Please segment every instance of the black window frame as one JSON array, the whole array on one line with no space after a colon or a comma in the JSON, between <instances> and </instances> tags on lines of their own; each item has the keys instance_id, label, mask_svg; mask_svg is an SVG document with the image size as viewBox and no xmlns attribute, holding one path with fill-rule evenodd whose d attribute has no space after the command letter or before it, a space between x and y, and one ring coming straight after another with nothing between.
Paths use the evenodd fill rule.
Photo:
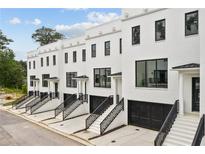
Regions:
<instances>
[{"instance_id":1,"label":"black window frame","mask_svg":"<svg viewBox=\"0 0 205 154\"><path fill-rule=\"evenodd\" d=\"M67 51L64 55L64 59L66 64L68 63L68 53Z\"/></svg>"},{"instance_id":2,"label":"black window frame","mask_svg":"<svg viewBox=\"0 0 205 154\"><path fill-rule=\"evenodd\" d=\"M82 49L82 61L85 62L86 60L86 49Z\"/></svg>"},{"instance_id":3,"label":"black window frame","mask_svg":"<svg viewBox=\"0 0 205 154\"><path fill-rule=\"evenodd\" d=\"M96 44L91 44L91 57L94 58L96 57ZM95 48L94 47L95 47ZM95 49L95 50L94 49Z\"/></svg>"},{"instance_id":4,"label":"black window frame","mask_svg":"<svg viewBox=\"0 0 205 154\"><path fill-rule=\"evenodd\" d=\"M110 56L110 54L111 42L109 41L105 41L104 44L104 52L105 56ZM109 46L107 48L107 43Z\"/></svg>"},{"instance_id":5,"label":"black window frame","mask_svg":"<svg viewBox=\"0 0 205 154\"><path fill-rule=\"evenodd\" d=\"M53 55L53 64L55 67L56 63L56 55Z\"/></svg>"},{"instance_id":6,"label":"black window frame","mask_svg":"<svg viewBox=\"0 0 205 154\"><path fill-rule=\"evenodd\" d=\"M166 40L166 19L163 19L155 21L155 41L159 41ZM157 36L158 29L157 28L157 24L160 22L164 22L164 38L162 38L158 39Z\"/></svg>"},{"instance_id":7,"label":"black window frame","mask_svg":"<svg viewBox=\"0 0 205 154\"><path fill-rule=\"evenodd\" d=\"M147 88L166 88L167 90L168 86L168 58L160 58L158 59L153 59L143 60L139 60L135 61L135 87L140 88L140 87ZM161 71L157 69L157 61L158 61L160 60L166 60L167 62L167 68L166 73L167 77L166 82L166 87L160 87L158 84L160 83L156 82L156 74L154 74L154 81L156 86L154 87L152 87L154 86L150 87L146 84L148 83L147 80L147 62L150 61L155 61L155 64L156 72ZM137 62L145 62L145 71L144 69L145 77L145 86L139 86L137 82Z\"/></svg>"},{"instance_id":8,"label":"black window frame","mask_svg":"<svg viewBox=\"0 0 205 154\"><path fill-rule=\"evenodd\" d=\"M33 64L33 69L37 68L36 67L36 64L34 59Z\"/></svg>"},{"instance_id":9,"label":"black window frame","mask_svg":"<svg viewBox=\"0 0 205 154\"><path fill-rule=\"evenodd\" d=\"M77 72L66 72L66 87L69 88L77 88L77 81L74 79L71 78L77 77Z\"/></svg>"},{"instance_id":10,"label":"black window frame","mask_svg":"<svg viewBox=\"0 0 205 154\"><path fill-rule=\"evenodd\" d=\"M76 63L77 61L77 51L73 51L73 63Z\"/></svg>"},{"instance_id":11,"label":"black window frame","mask_svg":"<svg viewBox=\"0 0 205 154\"><path fill-rule=\"evenodd\" d=\"M49 56L47 56L46 59L46 66L49 66Z\"/></svg>"},{"instance_id":12,"label":"black window frame","mask_svg":"<svg viewBox=\"0 0 205 154\"><path fill-rule=\"evenodd\" d=\"M138 25L133 27L132 28L132 36L131 34L132 40L132 45L135 45L140 44L141 41L140 38L141 40L140 35L141 31L140 33L141 29L140 25ZM135 42L134 39L134 35L133 37L134 33L133 34L134 29L136 29L139 28L139 36L138 41Z\"/></svg>"},{"instance_id":13,"label":"black window frame","mask_svg":"<svg viewBox=\"0 0 205 154\"><path fill-rule=\"evenodd\" d=\"M43 67L43 57L41 57L41 67Z\"/></svg>"},{"instance_id":14,"label":"black window frame","mask_svg":"<svg viewBox=\"0 0 205 154\"><path fill-rule=\"evenodd\" d=\"M199 14L198 10L194 11L193 11L185 13L185 28L184 26L185 30L185 36L189 36L199 34ZM187 15L194 14L192 13L197 13L197 32L189 34L187 34L187 30L186 32L187 29L186 26L187 28Z\"/></svg>"},{"instance_id":15,"label":"black window frame","mask_svg":"<svg viewBox=\"0 0 205 154\"><path fill-rule=\"evenodd\" d=\"M120 38L119 41L119 53L122 54L122 38Z\"/></svg>"},{"instance_id":16,"label":"black window frame","mask_svg":"<svg viewBox=\"0 0 205 154\"><path fill-rule=\"evenodd\" d=\"M30 75L30 87L33 87L34 85L32 79L35 79L36 76L34 75Z\"/></svg>"},{"instance_id":17,"label":"black window frame","mask_svg":"<svg viewBox=\"0 0 205 154\"><path fill-rule=\"evenodd\" d=\"M42 87L48 87L48 81L46 80L44 80L50 78L50 74L42 74Z\"/></svg>"},{"instance_id":18,"label":"black window frame","mask_svg":"<svg viewBox=\"0 0 205 154\"><path fill-rule=\"evenodd\" d=\"M110 78L111 72L111 67L106 67L108 68L94 68L93 71L94 87L101 88L111 88L111 76ZM103 69L105 73L105 81L104 79L105 84L104 85L100 82L102 81L101 77L102 79L101 72ZM99 79L99 85L97 85L95 81L96 81L96 75L98 75ZM97 71L99 71L99 74L94 73ZM107 73L109 70L110 73L109 74Z\"/></svg>"}]
</instances>

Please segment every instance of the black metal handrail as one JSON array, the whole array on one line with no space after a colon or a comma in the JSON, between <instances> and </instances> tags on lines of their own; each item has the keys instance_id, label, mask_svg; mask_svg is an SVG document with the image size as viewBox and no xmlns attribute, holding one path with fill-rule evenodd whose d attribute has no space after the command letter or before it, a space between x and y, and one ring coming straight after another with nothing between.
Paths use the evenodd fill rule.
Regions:
<instances>
[{"instance_id":1,"label":"black metal handrail","mask_svg":"<svg viewBox=\"0 0 205 154\"><path fill-rule=\"evenodd\" d=\"M24 95L22 96L16 100L12 103L12 108L15 107L22 102L28 98L29 98L29 95Z\"/></svg>"},{"instance_id":2,"label":"black metal handrail","mask_svg":"<svg viewBox=\"0 0 205 154\"><path fill-rule=\"evenodd\" d=\"M32 115L37 109L38 109L44 105L49 101L52 100L47 96L48 97L44 96L46 97L44 98L39 102L34 105L30 108L31 112Z\"/></svg>"},{"instance_id":3,"label":"black metal handrail","mask_svg":"<svg viewBox=\"0 0 205 154\"><path fill-rule=\"evenodd\" d=\"M16 105L16 109L19 109L20 108L29 101L33 99L35 96L33 95L26 98L26 99L22 101L18 104Z\"/></svg>"},{"instance_id":4,"label":"black metal handrail","mask_svg":"<svg viewBox=\"0 0 205 154\"><path fill-rule=\"evenodd\" d=\"M96 108L86 120L86 126L85 126L87 130L92 124L93 124L95 120L107 110L108 107L109 109L109 106L113 104L113 96L110 96L108 97Z\"/></svg>"},{"instance_id":5,"label":"black metal handrail","mask_svg":"<svg viewBox=\"0 0 205 154\"><path fill-rule=\"evenodd\" d=\"M105 131L109 125L110 125L120 112L124 110L124 99L123 97L120 101L112 110L105 118L100 124L100 134L102 135Z\"/></svg>"},{"instance_id":6,"label":"black metal handrail","mask_svg":"<svg viewBox=\"0 0 205 154\"><path fill-rule=\"evenodd\" d=\"M170 111L165 120L157 136L154 141L154 145L157 146L161 146L163 143L173 124L176 118L179 111L179 100L176 100Z\"/></svg>"},{"instance_id":7,"label":"black metal handrail","mask_svg":"<svg viewBox=\"0 0 205 154\"><path fill-rule=\"evenodd\" d=\"M197 130L192 143L192 146L200 146L202 138L203 138L205 134L204 130L205 132L205 115L203 115L200 120L199 124L197 128Z\"/></svg>"},{"instance_id":8,"label":"black metal handrail","mask_svg":"<svg viewBox=\"0 0 205 154\"><path fill-rule=\"evenodd\" d=\"M32 108L33 106L42 101L48 97L48 94L46 94L41 97L43 98L39 97L38 97L31 102L26 105L26 112Z\"/></svg>"}]
</instances>

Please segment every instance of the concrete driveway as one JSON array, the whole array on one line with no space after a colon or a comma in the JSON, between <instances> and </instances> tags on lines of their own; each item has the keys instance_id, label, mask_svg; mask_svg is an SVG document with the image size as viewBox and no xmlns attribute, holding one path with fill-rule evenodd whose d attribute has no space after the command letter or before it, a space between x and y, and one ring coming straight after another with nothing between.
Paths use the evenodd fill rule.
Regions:
<instances>
[{"instance_id":1,"label":"concrete driveway","mask_svg":"<svg viewBox=\"0 0 205 154\"><path fill-rule=\"evenodd\" d=\"M38 146L36 145L43 146L63 146L67 145L74 146L78 146L83 145L75 141L50 131L46 129L32 123L14 115L2 110L0 110L0 145L9 145L13 146L13 145L34 146Z\"/></svg>"}]
</instances>

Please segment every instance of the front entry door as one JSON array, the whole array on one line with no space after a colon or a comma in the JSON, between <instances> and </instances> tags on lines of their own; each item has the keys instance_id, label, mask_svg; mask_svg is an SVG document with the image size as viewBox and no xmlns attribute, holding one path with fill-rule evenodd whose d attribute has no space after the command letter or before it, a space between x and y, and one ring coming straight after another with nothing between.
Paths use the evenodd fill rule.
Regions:
<instances>
[{"instance_id":1,"label":"front entry door","mask_svg":"<svg viewBox=\"0 0 205 154\"><path fill-rule=\"evenodd\" d=\"M58 97L58 83L55 83L55 97Z\"/></svg>"},{"instance_id":2,"label":"front entry door","mask_svg":"<svg viewBox=\"0 0 205 154\"><path fill-rule=\"evenodd\" d=\"M200 95L200 81L199 77L196 77L192 78L192 111L198 112L199 110Z\"/></svg>"}]
</instances>

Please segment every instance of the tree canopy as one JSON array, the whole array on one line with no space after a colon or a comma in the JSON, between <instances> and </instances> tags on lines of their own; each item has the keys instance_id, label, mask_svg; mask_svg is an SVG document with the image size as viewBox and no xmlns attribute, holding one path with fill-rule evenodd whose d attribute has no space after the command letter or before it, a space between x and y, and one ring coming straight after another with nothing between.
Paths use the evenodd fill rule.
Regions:
<instances>
[{"instance_id":1,"label":"tree canopy","mask_svg":"<svg viewBox=\"0 0 205 154\"><path fill-rule=\"evenodd\" d=\"M60 39L63 39L64 37L64 35L60 33L59 34L56 30L49 28L43 26L43 27L36 30L35 31L32 35L32 39L33 39L37 42L39 42L41 46L51 43L55 42Z\"/></svg>"}]
</instances>

